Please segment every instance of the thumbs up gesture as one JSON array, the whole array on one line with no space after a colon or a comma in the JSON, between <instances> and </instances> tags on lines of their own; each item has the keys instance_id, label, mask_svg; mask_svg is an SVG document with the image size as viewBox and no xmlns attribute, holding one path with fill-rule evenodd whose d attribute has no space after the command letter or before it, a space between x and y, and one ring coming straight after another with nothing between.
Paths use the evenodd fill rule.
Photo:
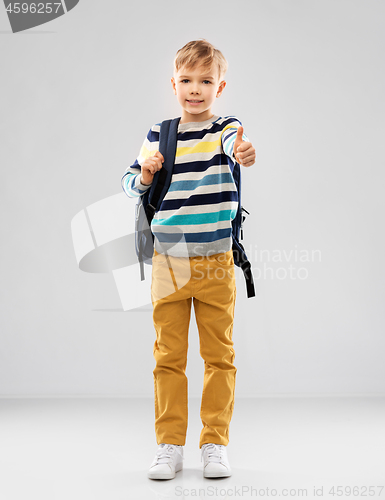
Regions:
<instances>
[{"instance_id":1,"label":"thumbs up gesture","mask_svg":"<svg viewBox=\"0 0 385 500\"><path fill-rule=\"evenodd\" d=\"M237 162L243 166L248 167L254 164L256 158L255 149L250 142L243 141L242 137L243 135L243 126L238 127L233 149L235 158L236 158Z\"/></svg>"}]
</instances>

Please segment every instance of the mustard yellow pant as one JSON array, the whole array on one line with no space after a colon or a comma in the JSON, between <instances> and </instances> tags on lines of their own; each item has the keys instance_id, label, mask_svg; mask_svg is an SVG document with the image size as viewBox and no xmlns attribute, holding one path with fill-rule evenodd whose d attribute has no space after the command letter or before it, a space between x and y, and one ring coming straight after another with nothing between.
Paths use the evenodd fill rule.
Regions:
<instances>
[{"instance_id":1,"label":"mustard yellow pant","mask_svg":"<svg viewBox=\"0 0 385 500\"><path fill-rule=\"evenodd\" d=\"M153 319L156 332L156 338L153 351L156 364L154 371L155 413L155 428L157 443L185 445L188 420L188 382L185 372L187 364L188 337L192 300L200 339L200 354L204 361L205 370L200 415L203 425L199 442L199 448L206 443L213 443L227 445L229 441L229 425L233 414L235 386L237 368L233 365L235 356L232 339L236 290L233 253L229 252L203 257L171 257L154 251L153 260L151 292L153 308Z\"/></svg>"}]
</instances>

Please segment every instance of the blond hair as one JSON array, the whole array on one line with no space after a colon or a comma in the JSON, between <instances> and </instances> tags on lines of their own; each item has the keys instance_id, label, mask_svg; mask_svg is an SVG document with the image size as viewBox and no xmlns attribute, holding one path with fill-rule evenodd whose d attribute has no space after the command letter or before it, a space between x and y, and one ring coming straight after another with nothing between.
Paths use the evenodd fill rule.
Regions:
<instances>
[{"instance_id":1,"label":"blond hair","mask_svg":"<svg viewBox=\"0 0 385 500\"><path fill-rule=\"evenodd\" d=\"M186 67L186 69L194 69L197 65L202 65L204 69L208 71L215 65L217 66L219 73L219 82L224 77L228 68L228 64L223 54L205 39L194 40L189 42L177 51L174 61L174 73L178 71L181 67Z\"/></svg>"}]
</instances>

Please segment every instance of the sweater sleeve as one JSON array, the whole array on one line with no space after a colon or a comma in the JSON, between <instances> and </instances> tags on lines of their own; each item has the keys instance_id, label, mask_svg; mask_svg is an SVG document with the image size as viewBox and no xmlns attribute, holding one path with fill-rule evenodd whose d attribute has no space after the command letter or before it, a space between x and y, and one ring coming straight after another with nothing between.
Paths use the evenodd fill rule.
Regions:
<instances>
[{"instance_id":1,"label":"sweater sleeve","mask_svg":"<svg viewBox=\"0 0 385 500\"><path fill-rule=\"evenodd\" d=\"M226 124L223 130L221 135L222 147L225 154L231 158L233 162L236 162L233 149L238 127L243 125L235 116L230 116L226 122ZM243 132L242 140L249 142L247 135Z\"/></svg>"},{"instance_id":2,"label":"sweater sleeve","mask_svg":"<svg viewBox=\"0 0 385 500\"><path fill-rule=\"evenodd\" d=\"M150 188L152 184L146 185L142 184L141 171L141 166L148 157L153 156L158 149L159 145L159 131L155 130L160 127L157 124L150 129L142 145L138 156L133 164L127 168L121 180L122 190L130 197L138 197L142 195Z\"/></svg>"}]
</instances>

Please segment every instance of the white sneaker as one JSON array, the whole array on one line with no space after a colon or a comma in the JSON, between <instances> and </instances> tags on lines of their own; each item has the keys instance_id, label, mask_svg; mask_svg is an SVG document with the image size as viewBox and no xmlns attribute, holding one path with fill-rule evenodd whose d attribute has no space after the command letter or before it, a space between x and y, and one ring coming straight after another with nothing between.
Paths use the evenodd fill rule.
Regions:
<instances>
[{"instance_id":1,"label":"white sneaker","mask_svg":"<svg viewBox=\"0 0 385 500\"><path fill-rule=\"evenodd\" d=\"M201 446L201 462L204 458L204 468L203 466L204 477L209 478L224 477L228 477L232 475L232 473L227 457L227 451L225 446L212 443L208 443Z\"/></svg>"},{"instance_id":2,"label":"white sneaker","mask_svg":"<svg viewBox=\"0 0 385 500\"><path fill-rule=\"evenodd\" d=\"M184 457L183 454L183 446L170 444L160 443L158 450L148 472L148 477L151 479L173 479L178 471L182 470Z\"/></svg>"}]
</instances>

